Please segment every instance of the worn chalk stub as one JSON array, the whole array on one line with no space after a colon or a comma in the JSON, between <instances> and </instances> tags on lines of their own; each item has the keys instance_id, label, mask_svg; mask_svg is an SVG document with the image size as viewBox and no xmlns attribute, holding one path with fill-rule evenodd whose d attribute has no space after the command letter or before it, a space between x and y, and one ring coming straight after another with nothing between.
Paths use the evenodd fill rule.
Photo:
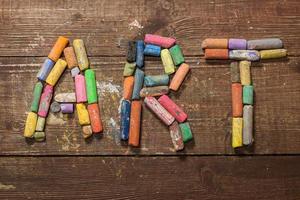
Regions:
<instances>
[{"instance_id":1,"label":"worn chalk stub","mask_svg":"<svg viewBox=\"0 0 300 200\"><path fill-rule=\"evenodd\" d=\"M55 63L55 62L48 58L46 58L39 71L37 75L37 78L42 81L45 81L47 78Z\"/></svg>"},{"instance_id":2,"label":"worn chalk stub","mask_svg":"<svg viewBox=\"0 0 300 200\"><path fill-rule=\"evenodd\" d=\"M31 110L32 112L36 112L38 111L39 103L43 88L43 84L41 82L37 82L35 85L33 94L33 98L31 106Z\"/></svg>"},{"instance_id":3,"label":"worn chalk stub","mask_svg":"<svg viewBox=\"0 0 300 200\"><path fill-rule=\"evenodd\" d=\"M149 44L148 43L145 47L144 51L144 55L150 56L154 56L156 57L160 56L161 48L160 46Z\"/></svg>"},{"instance_id":4,"label":"worn chalk stub","mask_svg":"<svg viewBox=\"0 0 300 200\"><path fill-rule=\"evenodd\" d=\"M99 133L103 131L103 127L101 118L100 109L98 103L92 103L94 104L89 104L87 107L91 124L93 134L94 133Z\"/></svg>"},{"instance_id":5,"label":"worn chalk stub","mask_svg":"<svg viewBox=\"0 0 300 200\"><path fill-rule=\"evenodd\" d=\"M251 62L247 61L241 61L239 64L240 76L241 84L244 85L250 85L251 83Z\"/></svg>"},{"instance_id":6,"label":"worn chalk stub","mask_svg":"<svg viewBox=\"0 0 300 200\"><path fill-rule=\"evenodd\" d=\"M26 120L24 132L24 137L32 137L34 133L36 128L37 118L37 114L33 112L29 112Z\"/></svg>"},{"instance_id":7,"label":"worn chalk stub","mask_svg":"<svg viewBox=\"0 0 300 200\"><path fill-rule=\"evenodd\" d=\"M189 65L185 63L181 64L179 68L177 70L174 76L173 77L169 87L171 90L176 91L178 90L184 80L190 69Z\"/></svg>"},{"instance_id":8,"label":"worn chalk stub","mask_svg":"<svg viewBox=\"0 0 300 200\"><path fill-rule=\"evenodd\" d=\"M142 40L138 40L136 43L136 64L138 68L143 68L144 66L144 46L145 48L144 41Z\"/></svg>"},{"instance_id":9,"label":"worn chalk stub","mask_svg":"<svg viewBox=\"0 0 300 200\"><path fill-rule=\"evenodd\" d=\"M188 122L183 122L185 123L181 123L179 124L181 131L184 144L185 143L193 139L193 135L189 124Z\"/></svg>"},{"instance_id":10,"label":"worn chalk stub","mask_svg":"<svg viewBox=\"0 0 300 200\"><path fill-rule=\"evenodd\" d=\"M243 144L242 139L243 135L242 137L243 131L243 118L233 118L232 121L232 147L234 148L241 147Z\"/></svg>"},{"instance_id":11,"label":"worn chalk stub","mask_svg":"<svg viewBox=\"0 0 300 200\"><path fill-rule=\"evenodd\" d=\"M38 116L36 127L36 131L44 131L45 124L45 120L46 121L44 117L42 117Z\"/></svg>"},{"instance_id":12,"label":"worn chalk stub","mask_svg":"<svg viewBox=\"0 0 300 200\"><path fill-rule=\"evenodd\" d=\"M60 104L58 102L54 101L51 103L50 110L51 112L56 113L60 112Z\"/></svg>"},{"instance_id":13,"label":"worn chalk stub","mask_svg":"<svg viewBox=\"0 0 300 200\"><path fill-rule=\"evenodd\" d=\"M173 100L166 95L162 95L158 100L159 103L179 122L183 122L187 119L187 115L183 110L183 109L176 104Z\"/></svg>"},{"instance_id":14,"label":"worn chalk stub","mask_svg":"<svg viewBox=\"0 0 300 200\"><path fill-rule=\"evenodd\" d=\"M79 121L79 124L82 125L90 125L90 121L88 112L85 105L82 103L78 103L80 104L76 104L76 108Z\"/></svg>"},{"instance_id":15,"label":"worn chalk stub","mask_svg":"<svg viewBox=\"0 0 300 200\"><path fill-rule=\"evenodd\" d=\"M243 104L253 105L253 92L254 94L253 86L251 85L247 85L243 86Z\"/></svg>"},{"instance_id":16,"label":"worn chalk stub","mask_svg":"<svg viewBox=\"0 0 300 200\"><path fill-rule=\"evenodd\" d=\"M228 49L205 49L205 59L216 59L227 60L229 58Z\"/></svg>"},{"instance_id":17,"label":"worn chalk stub","mask_svg":"<svg viewBox=\"0 0 300 200\"><path fill-rule=\"evenodd\" d=\"M238 83L240 82L240 78L239 63L236 61L230 63L231 75L231 82L234 83Z\"/></svg>"},{"instance_id":18,"label":"worn chalk stub","mask_svg":"<svg viewBox=\"0 0 300 200\"><path fill-rule=\"evenodd\" d=\"M251 145L253 142L254 141L253 136L253 106L251 105L245 105L243 109L243 144L246 145Z\"/></svg>"},{"instance_id":19,"label":"worn chalk stub","mask_svg":"<svg viewBox=\"0 0 300 200\"><path fill-rule=\"evenodd\" d=\"M46 137L45 132L43 131L36 131L33 136L34 140L37 142L41 142L45 141Z\"/></svg>"},{"instance_id":20,"label":"worn chalk stub","mask_svg":"<svg viewBox=\"0 0 300 200\"><path fill-rule=\"evenodd\" d=\"M82 127L82 134L85 139L90 137L91 135L92 137L93 131L92 133L92 129L90 125L85 125L83 126Z\"/></svg>"},{"instance_id":21,"label":"worn chalk stub","mask_svg":"<svg viewBox=\"0 0 300 200\"><path fill-rule=\"evenodd\" d=\"M58 59L56 63L51 71L48 76L46 80L46 82L50 85L55 86L55 85L63 73L65 69L67 66L67 65L66 61L62 60L63 59Z\"/></svg>"},{"instance_id":22,"label":"worn chalk stub","mask_svg":"<svg viewBox=\"0 0 300 200\"><path fill-rule=\"evenodd\" d=\"M133 100L137 100L140 99L140 92L143 86L144 76L144 71L143 71L138 68L137 68L135 73L134 80L134 85L132 94L132 98Z\"/></svg>"},{"instance_id":23,"label":"worn chalk stub","mask_svg":"<svg viewBox=\"0 0 300 200\"><path fill-rule=\"evenodd\" d=\"M175 150L178 151L183 150L184 148L183 138L182 137L180 128L177 121L175 121L169 126L169 130L172 142Z\"/></svg>"},{"instance_id":24,"label":"worn chalk stub","mask_svg":"<svg viewBox=\"0 0 300 200\"><path fill-rule=\"evenodd\" d=\"M175 66L172 59L171 55L168 49L163 49L161 52L161 58L164 68L166 74L171 74L175 72Z\"/></svg>"},{"instance_id":25,"label":"worn chalk stub","mask_svg":"<svg viewBox=\"0 0 300 200\"><path fill-rule=\"evenodd\" d=\"M228 48L234 50L232 49L237 50L246 50L247 48L247 40L243 39L229 39L228 44Z\"/></svg>"},{"instance_id":26,"label":"worn chalk stub","mask_svg":"<svg viewBox=\"0 0 300 200\"><path fill-rule=\"evenodd\" d=\"M135 62L133 63L126 62L124 67L123 76L127 77L128 76L132 76L134 73L136 68L136 64Z\"/></svg>"},{"instance_id":27,"label":"worn chalk stub","mask_svg":"<svg viewBox=\"0 0 300 200\"><path fill-rule=\"evenodd\" d=\"M46 117L48 113L53 94L53 86L49 85L46 85L44 89L40 99L39 106L38 115L42 117Z\"/></svg>"},{"instance_id":28,"label":"worn chalk stub","mask_svg":"<svg viewBox=\"0 0 300 200\"><path fill-rule=\"evenodd\" d=\"M71 69L71 75L73 78L80 73L80 69L77 67L75 67Z\"/></svg>"},{"instance_id":29,"label":"worn chalk stub","mask_svg":"<svg viewBox=\"0 0 300 200\"><path fill-rule=\"evenodd\" d=\"M271 59L282 58L287 56L287 50L285 49L274 49L272 50L261 50L260 53L261 59Z\"/></svg>"},{"instance_id":30,"label":"worn chalk stub","mask_svg":"<svg viewBox=\"0 0 300 200\"><path fill-rule=\"evenodd\" d=\"M260 60L260 55L258 51L254 50L230 50L229 53L229 59L236 60L243 60L252 61L256 61Z\"/></svg>"},{"instance_id":31,"label":"worn chalk stub","mask_svg":"<svg viewBox=\"0 0 300 200\"><path fill-rule=\"evenodd\" d=\"M129 137L128 143L129 145L134 147L138 147L140 142L140 128L141 124L142 108L142 104L140 100L133 100L131 104L130 124Z\"/></svg>"},{"instance_id":32,"label":"worn chalk stub","mask_svg":"<svg viewBox=\"0 0 300 200\"><path fill-rule=\"evenodd\" d=\"M89 69L85 71L85 77L87 98L89 104L96 103L97 103L98 99L97 89L96 82L96 78L94 70Z\"/></svg>"},{"instance_id":33,"label":"worn chalk stub","mask_svg":"<svg viewBox=\"0 0 300 200\"><path fill-rule=\"evenodd\" d=\"M201 45L202 49L227 49L228 47L228 39L211 38L208 38L204 40L203 41Z\"/></svg>"},{"instance_id":34,"label":"worn chalk stub","mask_svg":"<svg viewBox=\"0 0 300 200\"><path fill-rule=\"evenodd\" d=\"M74 47L68 47L64 49L64 55L69 69L71 69L78 66L78 65L74 49L72 48Z\"/></svg>"},{"instance_id":35,"label":"worn chalk stub","mask_svg":"<svg viewBox=\"0 0 300 200\"><path fill-rule=\"evenodd\" d=\"M121 113L120 130L120 138L123 140L128 140L129 136L130 124L130 117L131 105L130 101L124 100L123 99L121 106Z\"/></svg>"},{"instance_id":36,"label":"worn chalk stub","mask_svg":"<svg viewBox=\"0 0 300 200\"><path fill-rule=\"evenodd\" d=\"M279 49L283 47L283 42L278 38L264 38L266 39L249 40L247 43L247 49L263 50L266 49Z\"/></svg>"},{"instance_id":37,"label":"worn chalk stub","mask_svg":"<svg viewBox=\"0 0 300 200\"><path fill-rule=\"evenodd\" d=\"M183 63L185 60L181 49L179 45L175 45L169 49L171 56L175 65L179 65Z\"/></svg>"},{"instance_id":38,"label":"worn chalk stub","mask_svg":"<svg viewBox=\"0 0 300 200\"><path fill-rule=\"evenodd\" d=\"M76 99L77 103L82 103L87 101L86 82L85 77L85 76L81 74L77 74L79 75L76 75L74 81L75 79L75 87Z\"/></svg>"},{"instance_id":39,"label":"worn chalk stub","mask_svg":"<svg viewBox=\"0 0 300 200\"><path fill-rule=\"evenodd\" d=\"M55 62L59 59L64 49L68 44L69 42L68 38L61 36L59 36L56 42L48 55L48 58L54 61Z\"/></svg>"},{"instance_id":40,"label":"worn chalk stub","mask_svg":"<svg viewBox=\"0 0 300 200\"><path fill-rule=\"evenodd\" d=\"M168 85L169 81L169 76L167 75L148 75L144 77L144 86L148 87L159 86L164 86Z\"/></svg>"},{"instance_id":41,"label":"worn chalk stub","mask_svg":"<svg viewBox=\"0 0 300 200\"><path fill-rule=\"evenodd\" d=\"M71 103L62 103L60 104L61 110L61 112L64 114L70 114L74 112L74 105Z\"/></svg>"},{"instance_id":42,"label":"worn chalk stub","mask_svg":"<svg viewBox=\"0 0 300 200\"><path fill-rule=\"evenodd\" d=\"M242 115L243 110L242 95L242 85L239 83L232 83L232 116L235 117L241 117Z\"/></svg>"},{"instance_id":43,"label":"worn chalk stub","mask_svg":"<svg viewBox=\"0 0 300 200\"><path fill-rule=\"evenodd\" d=\"M127 57L127 61L130 63L135 62L136 58L136 42L134 41L130 41L128 42Z\"/></svg>"},{"instance_id":44,"label":"worn chalk stub","mask_svg":"<svg viewBox=\"0 0 300 200\"><path fill-rule=\"evenodd\" d=\"M83 40L79 39L75 39L73 42L73 46L76 56L78 65L81 71L85 70L89 68L89 62L86 51L85 46Z\"/></svg>"},{"instance_id":45,"label":"worn chalk stub","mask_svg":"<svg viewBox=\"0 0 300 200\"><path fill-rule=\"evenodd\" d=\"M76 97L75 93L59 93L55 95L54 99L56 102L63 103L68 103L66 102L72 103L76 103Z\"/></svg>"},{"instance_id":46,"label":"worn chalk stub","mask_svg":"<svg viewBox=\"0 0 300 200\"><path fill-rule=\"evenodd\" d=\"M140 97L153 96L160 96L166 94L168 94L169 90L169 87L167 86L157 86L153 87L146 87L141 89L140 93Z\"/></svg>"},{"instance_id":47,"label":"worn chalk stub","mask_svg":"<svg viewBox=\"0 0 300 200\"><path fill-rule=\"evenodd\" d=\"M175 44L176 40L174 38L166 37L161 36L157 35L150 34L146 34L144 39L145 43L152 44L160 46L164 48L168 48L172 47Z\"/></svg>"}]
</instances>

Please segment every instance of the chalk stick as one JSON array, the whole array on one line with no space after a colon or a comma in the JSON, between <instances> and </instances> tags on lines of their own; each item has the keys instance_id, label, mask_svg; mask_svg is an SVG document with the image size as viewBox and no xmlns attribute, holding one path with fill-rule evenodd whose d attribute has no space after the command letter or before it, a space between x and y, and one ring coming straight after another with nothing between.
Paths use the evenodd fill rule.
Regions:
<instances>
[{"instance_id":1,"label":"chalk stick","mask_svg":"<svg viewBox=\"0 0 300 200\"><path fill-rule=\"evenodd\" d=\"M83 40L79 39L75 39L73 42L73 46L76 56L78 65L81 71L83 71L89 68L89 62L86 51L85 46Z\"/></svg>"},{"instance_id":2,"label":"chalk stick","mask_svg":"<svg viewBox=\"0 0 300 200\"><path fill-rule=\"evenodd\" d=\"M263 50L266 49L279 49L283 47L283 45L282 41L278 38L266 38L266 39L248 40L247 45L247 49Z\"/></svg>"},{"instance_id":3,"label":"chalk stick","mask_svg":"<svg viewBox=\"0 0 300 200\"><path fill-rule=\"evenodd\" d=\"M162 95L158 100L159 103L179 122L184 122L187 118L187 114L183 111L184 110L180 107L172 100L166 95Z\"/></svg>"},{"instance_id":4,"label":"chalk stick","mask_svg":"<svg viewBox=\"0 0 300 200\"><path fill-rule=\"evenodd\" d=\"M253 105L253 86L251 85L247 85L243 86L243 104Z\"/></svg>"},{"instance_id":5,"label":"chalk stick","mask_svg":"<svg viewBox=\"0 0 300 200\"><path fill-rule=\"evenodd\" d=\"M241 147L243 144L242 139L243 135L242 137L243 131L242 133L243 129L243 118L235 118L235 116L232 120L232 147L234 148Z\"/></svg>"},{"instance_id":6,"label":"chalk stick","mask_svg":"<svg viewBox=\"0 0 300 200\"><path fill-rule=\"evenodd\" d=\"M99 133L103 131L103 127L101 117L100 109L98 103L92 103L94 104L90 104L87 106L90 120L92 129L93 134L94 133Z\"/></svg>"},{"instance_id":7,"label":"chalk stick","mask_svg":"<svg viewBox=\"0 0 300 200\"><path fill-rule=\"evenodd\" d=\"M49 109L53 94L53 86L49 85L46 85L43 90L43 92L40 99L39 106L38 115L42 117L46 117L48 114Z\"/></svg>"},{"instance_id":8,"label":"chalk stick","mask_svg":"<svg viewBox=\"0 0 300 200\"><path fill-rule=\"evenodd\" d=\"M140 90L142 89L143 85L144 76L144 72L138 68L137 68L135 73L134 80L134 85L132 94L132 98L133 100L137 100L140 99Z\"/></svg>"},{"instance_id":9,"label":"chalk stick","mask_svg":"<svg viewBox=\"0 0 300 200\"><path fill-rule=\"evenodd\" d=\"M128 140L129 136L130 122L130 117L131 105L130 101L124 100L123 100L121 104L121 112L120 129L120 136L121 140Z\"/></svg>"},{"instance_id":10,"label":"chalk stick","mask_svg":"<svg viewBox=\"0 0 300 200\"><path fill-rule=\"evenodd\" d=\"M71 76L74 78L76 78L74 77L80 73L80 71L79 67L75 67L71 69Z\"/></svg>"},{"instance_id":11,"label":"chalk stick","mask_svg":"<svg viewBox=\"0 0 300 200\"><path fill-rule=\"evenodd\" d=\"M168 126L173 123L173 122L175 119L159 102L154 98L156 97L146 97L144 100L145 105L161 120L164 124Z\"/></svg>"},{"instance_id":12,"label":"chalk stick","mask_svg":"<svg viewBox=\"0 0 300 200\"><path fill-rule=\"evenodd\" d=\"M77 103L82 103L87 101L87 95L86 88L85 77L83 75L79 74L75 76L75 87L76 99Z\"/></svg>"},{"instance_id":13,"label":"chalk stick","mask_svg":"<svg viewBox=\"0 0 300 200\"><path fill-rule=\"evenodd\" d=\"M181 49L179 45L175 45L169 49L171 56L173 60L173 62L175 65L179 65L183 63L185 60Z\"/></svg>"},{"instance_id":14,"label":"chalk stick","mask_svg":"<svg viewBox=\"0 0 300 200\"><path fill-rule=\"evenodd\" d=\"M173 145L175 150L178 151L183 150L184 148L183 138L182 137L180 128L177 121L174 121L169 127L169 131Z\"/></svg>"},{"instance_id":15,"label":"chalk stick","mask_svg":"<svg viewBox=\"0 0 300 200\"><path fill-rule=\"evenodd\" d=\"M193 135L189 124L188 122L183 122L185 123L181 123L179 124L181 131L184 144L185 143L193 139Z\"/></svg>"},{"instance_id":16,"label":"chalk stick","mask_svg":"<svg viewBox=\"0 0 300 200\"><path fill-rule=\"evenodd\" d=\"M148 87L159 86L164 86L168 85L169 81L169 76L167 75L148 75L144 77L144 86Z\"/></svg>"},{"instance_id":17,"label":"chalk stick","mask_svg":"<svg viewBox=\"0 0 300 200\"><path fill-rule=\"evenodd\" d=\"M228 53L228 49L205 49L205 59L223 59L227 60L229 57Z\"/></svg>"},{"instance_id":18,"label":"chalk stick","mask_svg":"<svg viewBox=\"0 0 300 200\"><path fill-rule=\"evenodd\" d=\"M174 76L173 77L169 87L171 90L176 91L178 90L184 80L190 69L189 65L185 63L181 64L179 68L177 70Z\"/></svg>"},{"instance_id":19,"label":"chalk stick","mask_svg":"<svg viewBox=\"0 0 300 200\"><path fill-rule=\"evenodd\" d=\"M74 112L74 105L71 103L62 103L60 104L61 110L61 112L64 114L70 114Z\"/></svg>"},{"instance_id":20,"label":"chalk stick","mask_svg":"<svg viewBox=\"0 0 300 200\"><path fill-rule=\"evenodd\" d=\"M246 50L247 48L247 40L243 39L229 39L228 44L228 48L234 50Z\"/></svg>"},{"instance_id":21,"label":"chalk stick","mask_svg":"<svg viewBox=\"0 0 300 200\"><path fill-rule=\"evenodd\" d=\"M37 75L38 80L43 81L45 81L47 78L50 72L55 64L55 62L48 58L46 58L39 71Z\"/></svg>"},{"instance_id":22,"label":"chalk stick","mask_svg":"<svg viewBox=\"0 0 300 200\"><path fill-rule=\"evenodd\" d=\"M254 141L253 136L253 106L251 105L245 105L243 108L243 144L246 145L251 145L253 142Z\"/></svg>"},{"instance_id":23,"label":"chalk stick","mask_svg":"<svg viewBox=\"0 0 300 200\"><path fill-rule=\"evenodd\" d=\"M171 55L168 49L163 49L161 52L161 58L164 68L166 74L171 74L175 72L175 66L172 59Z\"/></svg>"},{"instance_id":24,"label":"chalk stick","mask_svg":"<svg viewBox=\"0 0 300 200\"><path fill-rule=\"evenodd\" d=\"M242 115L243 110L242 95L242 85L239 83L233 83L232 86L232 116L235 117L241 117Z\"/></svg>"},{"instance_id":25,"label":"chalk stick","mask_svg":"<svg viewBox=\"0 0 300 200\"><path fill-rule=\"evenodd\" d=\"M127 55L127 60L130 64L131 63L136 61L136 42L134 41L130 41L128 42Z\"/></svg>"},{"instance_id":26,"label":"chalk stick","mask_svg":"<svg viewBox=\"0 0 300 200\"><path fill-rule=\"evenodd\" d=\"M156 57L160 56L161 48L160 46L149 44L147 44L146 46L145 44L144 55L150 56L154 56Z\"/></svg>"},{"instance_id":27,"label":"chalk stick","mask_svg":"<svg viewBox=\"0 0 300 200\"><path fill-rule=\"evenodd\" d=\"M33 98L31 106L31 110L32 112L36 112L38 111L39 103L43 88L43 84L41 82L37 82L35 85L33 94Z\"/></svg>"},{"instance_id":28,"label":"chalk stick","mask_svg":"<svg viewBox=\"0 0 300 200\"><path fill-rule=\"evenodd\" d=\"M202 49L227 49L228 47L228 39L220 39L208 38L203 41L201 47L202 45Z\"/></svg>"},{"instance_id":29,"label":"chalk stick","mask_svg":"<svg viewBox=\"0 0 300 200\"><path fill-rule=\"evenodd\" d=\"M78 66L76 55L74 50L73 47L68 47L64 49L64 55L69 69L71 69Z\"/></svg>"},{"instance_id":30,"label":"chalk stick","mask_svg":"<svg viewBox=\"0 0 300 200\"><path fill-rule=\"evenodd\" d=\"M54 113L56 113L60 112L60 104L58 102L54 101L53 101L50 106L50 111Z\"/></svg>"},{"instance_id":31,"label":"chalk stick","mask_svg":"<svg viewBox=\"0 0 300 200\"><path fill-rule=\"evenodd\" d=\"M139 146L140 136L140 127L141 119L142 105L141 101L137 100L133 100L131 104L130 124L129 137L128 143L130 146L137 147Z\"/></svg>"},{"instance_id":32,"label":"chalk stick","mask_svg":"<svg viewBox=\"0 0 300 200\"><path fill-rule=\"evenodd\" d=\"M27 116L26 123L25 121L24 137L32 137L34 133L36 128L37 118L37 114L33 112L29 112Z\"/></svg>"},{"instance_id":33,"label":"chalk stick","mask_svg":"<svg viewBox=\"0 0 300 200\"><path fill-rule=\"evenodd\" d=\"M236 61L234 61L230 63L231 75L231 82L234 83L238 83L240 82L240 78L239 63Z\"/></svg>"},{"instance_id":34,"label":"chalk stick","mask_svg":"<svg viewBox=\"0 0 300 200\"><path fill-rule=\"evenodd\" d=\"M156 86L154 87L146 87L141 89L140 93L140 97L155 96L160 96L166 94L168 94L169 90L168 86Z\"/></svg>"},{"instance_id":35,"label":"chalk stick","mask_svg":"<svg viewBox=\"0 0 300 200\"><path fill-rule=\"evenodd\" d=\"M87 94L88 103L91 104L98 102L98 98L97 91L96 81L95 72L93 70L89 69L85 71L86 90Z\"/></svg>"},{"instance_id":36,"label":"chalk stick","mask_svg":"<svg viewBox=\"0 0 300 200\"><path fill-rule=\"evenodd\" d=\"M38 116L36 125L36 129L34 130L39 131L44 131L45 124L45 120L46 121L44 117L42 117Z\"/></svg>"},{"instance_id":37,"label":"chalk stick","mask_svg":"<svg viewBox=\"0 0 300 200\"><path fill-rule=\"evenodd\" d=\"M239 64L240 76L241 84L244 85L250 85L251 83L251 62L247 61L241 61Z\"/></svg>"},{"instance_id":38,"label":"chalk stick","mask_svg":"<svg viewBox=\"0 0 300 200\"><path fill-rule=\"evenodd\" d=\"M243 60L252 61L256 61L260 60L260 55L258 51L254 50L230 50L229 53L229 59L236 60Z\"/></svg>"},{"instance_id":39,"label":"chalk stick","mask_svg":"<svg viewBox=\"0 0 300 200\"><path fill-rule=\"evenodd\" d=\"M160 46L164 48L169 48L175 44L176 40L174 38L159 36L160 35L146 34L144 39L145 43L152 44Z\"/></svg>"},{"instance_id":40,"label":"chalk stick","mask_svg":"<svg viewBox=\"0 0 300 200\"><path fill-rule=\"evenodd\" d=\"M76 103L76 97L75 93L71 92L73 93L57 93L54 98L54 99L56 102L65 103Z\"/></svg>"},{"instance_id":41,"label":"chalk stick","mask_svg":"<svg viewBox=\"0 0 300 200\"><path fill-rule=\"evenodd\" d=\"M143 68L144 66L144 41L142 40L138 40L136 43L136 66L139 68Z\"/></svg>"},{"instance_id":42,"label":"chalk stick","mask_svg":"<svg viewBox=\"0 0 300 200\"><path fill-rule=\"evenodd\" d=\"M275 49L271 50L262 50L260 51L260 55L261 59L269 59L282 58L287 56L287 50L285 49Z\"/></svg>"},{"instance_id":43,"label":"chalk stick","mask_svg":"<svg viewBox=\"0 0 300 200\"><path fill-rule=\"evenodd\" d=\"M90 121L88 112L85 105L82 103L78 103L80 104L76 104L76 108L79 121L79 124L82 125L90 125Z\"/></svg>"},{"instance_id":44,"label":"chalk stick","mask_svg":"<svg viewBox=\"0 0 300 200\"><path fill-rule=\"evenodd\" d=\"M51 71L48 76L46 80L46 82L50 85L55 86L55 85L63 73L67 65L66 61L62 60L63 59L58 59L56 63Z\"/></svg>"},{"instance_id":45,"label":"chalk stick","mask_svg":"<svg viewBox=\"0 0 300 200\"><path fill-rule=\"evenodd\" d=\"M136 64L135 62L133 63L126 62L124 68L123 76L132 76L134 73L136 68Z\"/></svg>"},{"instance_id":46,"label":"chalk stick","mask_svg":"<svg viewBox=\"0 0 300 200\"><path fill-rule=\"evenodd\" d=\"M34 140L37 142L41 142L45 141L46 137L45 132L43 131L36 131L33 136Z\"/></svg>"},{"instance_id":47,"label":"chalk stick","mask_svg":"<svg viewBox=\"0 0 300 200\"><path fill-rule=\"evenodd\" d=\"M134 85L134 76L129 76L124 78L123 89L123 97L125 100L129 100L131 99Z\"/></svg>"},{"instance_id":48,"label":"chalk stick","mask_svg":"<svg viewBox=\"0 0 300 200\"><path fill-rule=\"evenodd\" d=\"M69 42L68 38L61 36L59 36L56 42L48 55L48 59L49 57L52 61L56 62L60 57L64 49L68 44Z\"/></svg>"},{"instance_id":49,"label":"chalk stick","mask_svg":"<svg viewBox=\"0 0 300 200\"><path fill-rule=\"evenodd\" d=\"M86 125L82 126L82 134L84 138L85 139L90 138L88 137L92 136L92 129L91 125Z\"/></svg>"}]
</instances>

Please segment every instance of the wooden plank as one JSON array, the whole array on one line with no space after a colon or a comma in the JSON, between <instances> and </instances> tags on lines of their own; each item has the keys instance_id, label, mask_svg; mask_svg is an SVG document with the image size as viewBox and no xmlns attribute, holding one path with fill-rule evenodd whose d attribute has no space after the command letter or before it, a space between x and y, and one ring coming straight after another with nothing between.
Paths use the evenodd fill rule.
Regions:
<instances>
[{"instance_id":1,"label":"wooden plank","mask_svg":"<svg viewBox=\"0 0 300 200\"><path fill-rule=\"evenodd\" d=\"M300 156L274 157L275 156L251 157L217 157L186 157L182 159L175 157L142 157L138 158L132 157L53 157L1 157L0 162L0 198L4 200L31 199L39 199L43 200L58 199L125 199L201 199L205 200L222 199L226 200L253 199L268 200L266 199L280 200L284 199L295 200L300 198L300 171Z\"/></svg>"},{"instance_id":2,"label":"wooden plank","mask_svg":"<svg viewBox=\"0 0 300 200\"><path fill-rule=\"evenodd\" d=\"M201 55L200 46L202 40L209 37L240 37L248 39L271 37L278 37L282 38L290 55L299 55L300 47L298 43L300 32L300 5L297 0L277 1L278 0L265 1L255 0L251 1L243 0L234 0L230 1L222 0L217 1L205 0L200 2L195 0L163 1L136 0L126 1L108 1L98 0L92 1L48 0L0 0L0 56L46 56L58 35L65 35L71 38L82 38L86 42L89 56L124 56L126 41L130 39L142 38L145 33L154 33L176 37L186 55Z\"/></svg>"},{"instance_id":3,"label":"wooden plank","mask_svg":"<svg viewBox=\"0 0 300 200\"><path fill-rule=\"evenodd\" d=\"M122 94L122 72L125 58L99 57L91 57L91 66L95 69L99 87L99 98L105 131L103 138L85 142L81 135L81 130L78 124L76 115L70 116L51 117L51 124L47 124L47 143L27 144L23 137L24 122L30 105L33 86L36 80L35 76L39 69L38 63L42 63L43 58L27 57L1 57L0 61L1 65L0 84L0 111L5 114L0 114L0 155L72 155L76 154L85 155L112 155L145 154L149 155L158 154L175 154L173 149L168 130L148 109L144 108L143 117L141 148L133 151L125 145L121 144L119 140L119 107ZM287 59L257 63L252 68L252 74L255 90L255 143L254 148L240 153L261 154L298 154L300 150L299 132L300 128L300 109L298 104L300 95L299 57L292 57ZM192 70L184 84L178 93L171 93L171 97L189 114L189 120L196 140L186 145L186 150L181 154L195 154L199 155L208 154L235 154L231 147L231 88L229 63L225 61L207 63L203 60L195 57L189 57L186 62L191 64ZM74 90L73 82L68 70L56 88L57 92L70 92ZM146 60L146 74L156 74L163 73L163 68L159 59Z\"/></svg>"}]
</instances>

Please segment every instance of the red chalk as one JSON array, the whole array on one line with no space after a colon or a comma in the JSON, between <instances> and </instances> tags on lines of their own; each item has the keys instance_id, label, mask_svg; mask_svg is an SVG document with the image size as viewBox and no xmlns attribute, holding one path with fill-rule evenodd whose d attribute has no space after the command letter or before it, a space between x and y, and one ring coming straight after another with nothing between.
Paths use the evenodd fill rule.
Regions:
<instances>
[{"instance_id":1,"label":"red chalk","mask_svg":"<svg viewBox=\"0 0 300 200\"><path fill-rule=\"evenodd\" d=\"M173 46L175 44L176 40L173 38L165 37L157 35L150 34L146 34L145 37L144 42L147 43L156 45L160 46L164 48L169 48Z\"/></svg>"},{"instance_id":2,"label":"red chalk","mask_svg":"<svg viewBox=\"0 0 300 200\"><path fill-rule=\"evenodd\" d=\"M173 101L166 95L162 95L158 100L159 103L179 122L184 122L187 118L187 114Z\"/></svg>"}]
</instances>

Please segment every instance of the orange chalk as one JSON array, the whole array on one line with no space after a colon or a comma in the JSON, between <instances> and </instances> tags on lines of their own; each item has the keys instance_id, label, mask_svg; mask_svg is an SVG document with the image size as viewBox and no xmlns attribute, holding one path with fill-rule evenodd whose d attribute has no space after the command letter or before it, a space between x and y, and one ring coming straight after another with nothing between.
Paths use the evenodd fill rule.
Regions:
<instances>
[{"instance_id":1,"label":"orange chalk","mask_svg":"<svg viewBox=\"0 0 300 200\"><path fill-rule=\"evenodd\" d=\"M205 49L205 59L228 59L229 57L228 49Z\"/></svg>"},{"instance_id":2,"label":"orange chalk","mask_svg":"<svg viewBox=\"0 0 300 200\"><path fill-rule=\"evenodd\" d=\"M66 48L65 48L63 52L64 52L64 55L68 65L68 68L71 69L78 66L77 60L74 49L72 48L74 47L68 47Z\"/></svg>"},{"instance_id":3,"label":"orange chalk","mask_svg":"<svg viewBox=\"0 0 300 200\"><path fill-rule=\"evenodd\" d=\"M209 48L210 49L227 49L228 47L228 39L217 39L207 38L209 39L205 39L202 43L202 48L205 49Z\"/></svg>"},{"instance_id":4,"label":"orange chalk","mask_svg":"<svg viewBox=\"0 0 300 200\"><path fill-rule=\"evenodd\" d=\"M92 103L94 104L89 104L87 107L91 124L93 134L94 133L99 133L103 131L103 128L101 119L100 115L100 111L99 107L97 103Z\"/></svg>"},{"instance_id":5,"label":"orange chalk","mask_svg":"<svg viewBox=\"0 0 300 200\"><path fill-rule=\"evenodd\" d=\"M64 49L67 45L69 41L68 38L62 37L64 36L59 36L56 42L50 52L48 56L52 61L56 62L60 57Z\"/></svg>"},{"instance_id":6,"label":"orange chalk","mask_svg":"<svg viewBox=\"0 0 300 200\"><path fill-rule=\"evenodd\" d=\"M182 63L176 72L173 78L172 79L172 80L169 87L172 90L177 91L184 80L186 76L189 71L190 68L188 64L184 63Z\"/></svg>"},{"instance_id":7,"label":"orange chalk","mask_svg":"<svg viewBox=\"0 0 300 200\"><path fill-rule=\"evenodd\" d=\"M232 86L232 116L235 117L242 117L243 110L242 95L242 85L239 83L233 83Z\"/></svg>"},{"instance_id":8,"label":"orange chalk","mask_svg":"<svg viewBox=\"0 0 300 200\"><path fill-rule=\"evenodd\" d=\"M124 99L129 100L131 99L133 89L134 83L134 76L127 76L129 77L125 77L124 81L123 90L123 95Z\"/></svg>"},{"instance_id":9,"label":"orange chalk","mask_svg":"<svg viewBox=\"0 0 300 200\"><path fill-rule=\"evenodd\" d=\"M142 105L141 101L137 100L133 101L132 100L131 107L130 124L129 139L128 144L135 147L139 146L140 134L140 123L141 117Z\"/></svg>"}]
</instances>

